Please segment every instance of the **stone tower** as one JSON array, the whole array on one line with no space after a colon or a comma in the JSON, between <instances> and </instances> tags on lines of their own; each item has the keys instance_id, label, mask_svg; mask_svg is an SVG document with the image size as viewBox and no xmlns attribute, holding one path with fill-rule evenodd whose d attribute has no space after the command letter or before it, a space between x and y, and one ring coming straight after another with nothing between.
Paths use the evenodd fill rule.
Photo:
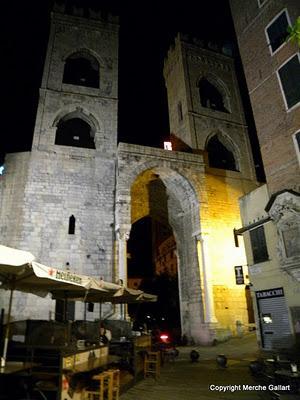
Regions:
<instances>
[{"instance_id":1,"label":"stone tower","mask_svg":"<svg viewBox=\"0 0 300 400\"><path fill-rule=\"evenodd\" d=\"M114 227L116 159L117 144L118 64L118 21L112 16L105 17L90 10L88 18L83 18L83 10L74 8L71 15L56 6L51 19L51 28L40 93L32 148L31 152L7 155L7 173L3 187L2 200L1 222L2 244L31 251L40 262L60 268L69 268L78 272L112 281L116 278L114 270ZM15 302L19 314L23 312L23 317L38 318L45 317L45 302L39 302L37 307L36 296L32 299L21 294ZM54 304L49 307L54 309Z\"/></svg>"},{"instance_id":2,"label":"stone tower","mask_svg":"<svg viewBox=\"0 0 300 400\"><path fill-rule=\"evenodd\" d=\"M204 46L204 42L195 39L191 41L184 35L178 34L173 45L169 51L164 68L164 75L167 89L170 121L170 130L174 136L191 149L208 151L209 166L231 170L240 171L244 177L255 179L251 152L240 94L234 66L234 60L231 55L230 47L220 49L213 43Z\"/></svg>"},{"instance_id":3,"label":"stone tower","mask_svg":"<svg viewBox=\"0 0 300 400\"><path fill-rule=\"evenodd\" d=\"M118 24L114 18L74 8L71 14L57 8L52 15L50 36L40 94L32 148L31 152L11 154L6 157L6 174L0 183L0 231L2 244L32 252L41 263L63 269L69 266L71 270L112 281L121 278L126 285L127 275L127 244L132 224L153 212L153 205L162 205L162 192L153 188L163 186L166 200L163 217L169 222L176 240L179 282L180 311L182 332L191 342L207 344L236 332L236 322L248 323L249 319L246 302L244 285L236 285L235 266L243 266L247 274L243 249L235 247L232 229L241 225L238 203L240 197L255 187L254 173L232 58L216 51L186 42L181 35L176 38L175 47L169 52L164 71L168 93L171 130L186 151L171 151L123 143L117 144L117 110ZM54 311L55 304L51 299L39 300L34 296L19 295L14 298L12 315L18 319L48 318L48 311ZM83 319L82 304L77 304L75 319ZM1 303L7 310L7 296L0 292ZM89 319L100 317L96 306L95 311L88 315Z\"/></svg>"}]
</instances>

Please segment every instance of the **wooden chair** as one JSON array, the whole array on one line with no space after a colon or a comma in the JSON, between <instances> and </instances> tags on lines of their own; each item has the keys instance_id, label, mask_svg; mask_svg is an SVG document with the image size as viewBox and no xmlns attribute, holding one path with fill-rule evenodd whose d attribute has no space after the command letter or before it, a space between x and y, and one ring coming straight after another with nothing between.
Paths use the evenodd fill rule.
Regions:
<instances>
[{"instance_id":1,"label":"wooden chair","mask_svg":"<svg viewBox=\"0 0 300 400\"><path fill-rule=\"evenodd\" d=\"M144 365L144 377L151 376L151 375L156 379L159 377L160 373L160 352L156 352L150 351L145 354Z\"/></svg>"},{"instance_id":2,"label":"wooden chair","mask_svg":"<svg viewBox=\"0 0 300 400\"><path fill-rule=\"evenodd\" d=\"M108 400L119 400L120 380L120 370L116 369L111 369L107 371L106 372L108 376Z\"/></svg>"},{"instance_id":3,"label":"wooden chair","mask_svg":"<svg viewBox=\"0 0 300 400\"><path fill-rule=\"evenodd\" d=\"M91 382L90 386L84 390L83 397L84 400L104 400L107 390L108 387L107 382L107 377L106 372L104 372L93 376Z\"/></svg>"},{"instance_id":4,"label":"wooden chair","mask_svg":"<svg viewBox=\"0 0 300 400\"><path fill-rule=\"evenodd\" d=\"M120 376L120 370L114 370L110 369L112 370L105 371L92 377L92 381L90 387L84 390L83 399L86 400L119 400Z\"/></svg>"}]
</instances>

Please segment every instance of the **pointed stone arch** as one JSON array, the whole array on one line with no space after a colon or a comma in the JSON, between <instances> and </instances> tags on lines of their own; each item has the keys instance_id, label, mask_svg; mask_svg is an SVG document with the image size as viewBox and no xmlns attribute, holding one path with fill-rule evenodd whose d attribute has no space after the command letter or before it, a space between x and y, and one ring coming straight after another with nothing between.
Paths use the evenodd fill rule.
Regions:
<instances>
[{"instance_id":1,"label":"pointed stone arch","mask_svg":"<svg viewBox=\"0 0 300 400\"><path fill-rule=\"evenodd\" d=\"M211 133L207 136L205 144L205 148L206 150L211 139L215 137L220 141L227 150L231 152L234 158L235 164L235 168L237 171L241 171L241 155L240 151L238 147L232 138L227 134L218 130L216 131Z\"/></svg>"},{"instance_id":2,"label":"pointed stone arch","mask_svg":"<svg viewBox=\"0 0 300 400\"><path fill-rule=\"evenodd\" d=\"M201 81L205 80L219 91L222 96L224 107L226 111L226 112L231 113L232 109L231 104L231 95L227 85L216 75L212 73L206 73L208 74L203 74L199 77L197 82L197 86L200 91Z\"/></svg>"},{"instance_id":3,"label":"pointed stone arch","mask_svg":"<svg viewBox=\"0 0 300 400\"><path fill-rule=\"evenodd\" d=\"M96 147L95 139L100 128L98 121L92 114L87 112L80 107L71 106L59 111L52 123L52 127L55 128L55 144L65 145L70 146L91 148L95 149ZM73 130L79 132L79 136L75 136L72 140Z\"/></svg>"},{"instance_id":4,"label":"pointed stone arch","mask_svg":"<svg viewBox=\"0 0 300 400\"><path fill-rule=\"evenodd\" d=\"M83 120L88 124L90 125L93 133L97 131L103 131L102 124L98 119L94 117L94 115L87 110L79 106L75 105L69 105L59 110L55 117L53 119L52 123L52 127L57 127L58 123L62 120L67 120L73 118L79 118Z\"/></svg>"},{"instance_id":5,"label":"pointed stone arch","mask_svg":"<svg viewBox=\"0 0 300 400\"><path fill-rule=\"evenodd\" d=\"M66 84L70 84L94 88L99 88L100 84L100 66L99 57L94 52L89 49L82 48L71 52L63 58L64 64L62 81Z\"/></svg>"},{"instance_id":6,"label":"pointed stone arch","mask_svg":"<svg viewBox=\"0 0 300 400\"><path fill-rule=\"evenodd\" d=\"M74 54L81 54L85 55L90 56L96 59L98 63L100 68L105 65L105 63L102 57L97 53L93 50L89 48L83 47L80 47L73 49L64 54L63 58L62 56L62 61L65 62L68 58Z\"/></svg>"}]
</instances>

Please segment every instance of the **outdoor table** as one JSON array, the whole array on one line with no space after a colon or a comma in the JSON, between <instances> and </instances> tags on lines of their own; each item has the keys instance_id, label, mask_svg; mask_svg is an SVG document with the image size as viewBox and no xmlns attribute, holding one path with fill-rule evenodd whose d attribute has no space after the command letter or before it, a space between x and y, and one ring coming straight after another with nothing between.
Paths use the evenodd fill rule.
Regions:
<instances>
[{"instance_id":1,"label":"outdoor table","mask_svg":"<svg viewBox=\"0 0 300 400\"><path fill-rule=\"evenodd\" d=\"M283 382L284 385L288 385L287 384L291 385L291 393L298 393L298 392L300 388L300 372L293 372L289 370L281 369L275 371L275 374L278 379Z\"/></svg>"},{"instance_id":2,"label":"outdoor table","mask_svg":"<svg viewBox=\"0 0 300 400\"><path fill-rule=\"evenodd\" d=\"M290 378L299 379L300 377L300 372L294 372L287 370L284 369L280 370L276 370L275 373L277 375Z\"/></svg>"},{"instance_id":3,"label":"outdoor table","mask_svg":"<svg viewBox=\"0 0 300 400\"><path fill-rule=\"evenodd\" d=\"M8 361L5 366L0 368L0 374L2 375L6 375L18 373L22 372L27 371L38 365L39 364L28 362Z\"/></svg>"},{"instance_id":4,"label":"outdoor table","mask_svg":"<svg viewBox=\"0 0 300 400\"><path fill-rule=\"evenodd\" d=\"M276 363L289 364L293 361L286 359L278 359L280 360L275 359L271 358L273 359L266 359L265 361L269 363Z\"/></svg>"},{"instance_id":5,"label":"outdoor table","mask_svg":"<svg viewBox=\"0 0 300 400\"><path fill-rule=\"evenodd\" d=\"M15 348L22 350L26 349L26 357L29 362L25 364L33 367L30 371L31 376L37 381L39 390L46 395L46 393L55 392L57 400L61 399L66 400L70 399L75 400L77 395L74 390L80 390L79 386L88 378L102 369L108 368L113 363L119 360L119 357L114 357L108 356L108 346L95 345L79 348L75 345L66 346L46 345L32 345L20 344ZM18 365L14 362L16 370ZM18 367L21 369L20 362Z\"/></svg>"},{"instance_id":6,"label":"outdoor table","mask_svg":"<svg viewBox=\"0 0 300 400\"><path fill-rule=\"evenodd\" d=\"M81 392L87 382L93 375L110 366L115 362L119 360L119 357L115 356L108 356L108 346L97 346L90 346L83 349L67 349L62 352L61 359L60 390L59 389L60 395L59 399L64 400L74 400L81 398Z\"/></svg>"},{"instance_id":7,"label":"outdoor table","mask_svg":"<svg viewBox=\"0 0 300 400\"><path fill-rule=\"evenodd\" d=\"M0 380L1 396L3 396L3 399L8 399L15 398L16 394L27 396L27 392L26 385L24 385L24 380L27 381L27 378L31 376L31 372L34 367L39 364L29 362L7 361L5 366L0 368Z\"/></svg>"}]
</instances>

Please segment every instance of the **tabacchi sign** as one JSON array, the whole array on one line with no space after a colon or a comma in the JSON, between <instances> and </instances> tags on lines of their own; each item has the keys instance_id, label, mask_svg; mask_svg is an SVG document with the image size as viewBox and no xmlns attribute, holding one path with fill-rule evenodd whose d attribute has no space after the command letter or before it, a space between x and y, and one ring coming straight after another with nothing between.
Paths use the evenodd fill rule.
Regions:
<instances>
[{"instance_id":1,"label":"tabacchi sign","mask_svg":"<svg viewBox=\"0 0 300 400\"><path fill-rule=\"evenodd\" d=\"M256 295L257 299L262 298L279 297L280 297L284 296L284 292L282 287L280 288L274 288L266 290L258 291L257 290Z\"/></svg>"}]
</instances>

